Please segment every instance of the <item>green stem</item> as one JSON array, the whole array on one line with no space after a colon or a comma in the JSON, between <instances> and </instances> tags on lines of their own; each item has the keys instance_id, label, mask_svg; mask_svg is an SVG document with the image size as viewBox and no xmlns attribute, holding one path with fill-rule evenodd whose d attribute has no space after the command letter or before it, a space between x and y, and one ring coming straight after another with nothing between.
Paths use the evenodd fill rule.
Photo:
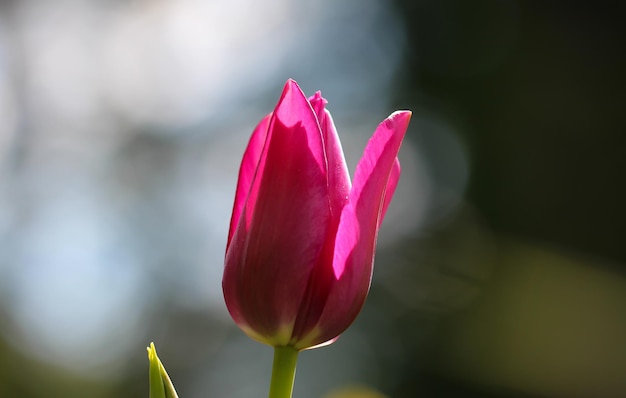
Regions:
<instances>
[{"instance_id":1,"label":"green stem","mask_svg":"<svg viewBox=\"0 0 626 398\"><path fill-rule=\"evenodd\" d=\"M294 383L298 353L298 351L292 347L286 346L279 347L275 347L272 374L270 389L269 394L269 398L291 398Z\"/></svg>"}]
</instances>

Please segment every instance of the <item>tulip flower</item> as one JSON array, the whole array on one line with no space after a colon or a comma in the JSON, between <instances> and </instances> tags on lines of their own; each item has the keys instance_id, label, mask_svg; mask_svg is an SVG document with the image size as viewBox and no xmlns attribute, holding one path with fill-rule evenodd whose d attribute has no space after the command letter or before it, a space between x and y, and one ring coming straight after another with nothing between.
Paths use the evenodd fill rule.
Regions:
<instances>
[{"instance_id":1,"label":"tulip flower","mask_svg":"<svg viewBox=\"0 0 626 398\"><path fill-rule=\"evenodd\" d=\"M254 131L242 159L227 243L222 287L227 307L235 323L251 338L277 348L276 355L281 349L294 352L332 343L354 320L362 308L370 287L377 234L400 176L400 167L397 155L411 116L409 111L396 111L379 125L366 147L351 184L340 141L325 99L318 92L308 99L294 80L288 80L273 112L263 118Z\"/></svg>"}]
</instances>

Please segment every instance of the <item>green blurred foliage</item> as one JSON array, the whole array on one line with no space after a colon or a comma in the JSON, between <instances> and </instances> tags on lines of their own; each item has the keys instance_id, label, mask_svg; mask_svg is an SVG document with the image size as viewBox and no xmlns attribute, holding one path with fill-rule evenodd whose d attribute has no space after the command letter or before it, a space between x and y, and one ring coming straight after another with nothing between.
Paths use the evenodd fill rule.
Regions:
<instances>
[{"instance_id":1,"label":"green blurred foliage","mask_svg":"<svg viewBox=\"0 0 626 398\"><path fill-rule=\"evenodd\" d=\"M456 259L457 279L481 288L466 310L450 313L434 320L436 336L424 340L434 345L415 354L429 354L403 388L394 390L394 396L626 397L626 310L626 248L624 244L626 147L625 78L626 54L622 49L624 4L600 5L571 2L459 1L397 1L407 21L411 47L407 58L398 103L413 101L418 109L443 115L454 122L470 151L471 175L466 201L478 223L463 216L443 228L453 241L427 237L426 247L444 252L433 259L447 271L450 253L469 254L467 260ZM489 244L473 240L471 253L459 250L468 239L453 231L465 231L475 236L492 236ZM487 279L481 278L476 263L493 270ZM414 256L422 271L431 259L424 256ZM478 225L487 235L470 231L467 226Z\"/></svg>"},{"instance_id":2,"label":"green blurred foliage","mask_svg":"<svg viewBox=\"0 0 626 398\"><path fill-rule=\"evenodd\" d=\"M481 297L463 314L450 320L437 340L440 348L435 366L448 375L478 381L486 385L509 388L536 393L540 396L596 396L617 397L626 394L626 346L623 341L626 334L626 278L606 269L601 261L583 259L555 250L504 241L500 246L498 267Z\"/></svg>"},{"instance_id":3,"label":"green blurred foliage","mask_svg":"<svg viewBox=\"0 0 626 398\"><path fill-rule=\"evenodd\" d=\"M626 115L623 111L626 55L622 49L624 26L620 17L624 11L624 4L599 5L576 2L528 2L483 0L468 2L460 0L422 1L397 1L408 23L410 45L398 99L399 104L414 103L416 107L440 113L454 122L470 150L471 176L468 199L497 231L574 248L622 262L626 261L623 227L626 223L626 192L622 176L626 168Z\"/></svg>"},{"instance_id":4,"label":"green blurred foliage","mask_svg":"<svg viewBox=\"0 0 626 398\"><path fill-rule=\"evenodd\" d=\"M386 398L386 396L376 391L363 386L348 386L332 391L323 398Z\"/></svg>"}]
</instances>

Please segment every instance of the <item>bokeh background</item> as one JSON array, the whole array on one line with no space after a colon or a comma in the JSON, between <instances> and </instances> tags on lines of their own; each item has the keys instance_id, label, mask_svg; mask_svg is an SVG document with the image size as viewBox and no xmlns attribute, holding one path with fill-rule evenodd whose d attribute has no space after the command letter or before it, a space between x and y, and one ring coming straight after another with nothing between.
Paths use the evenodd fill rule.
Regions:
<instances>
[{"instance_id":1,"label":"bokeh background","mask_svg":"<svg viewBox=\"0 0 626 398\"><path fill-rule=\"evenodd\" d=\"M301 353L294 397L626 397L626 145L624 11L623 4L497 0L321 0L313 2L282 0L55 0L5 0L0 2L0 397L147 397L147 343L154 341L181 397L260 397L268 390L272 350L247 339L230 320L220 291L223 255L240 157L253 127L275 105L286 78L294 77L308 94L322 89L340 133L352 171L375 126L395 109L413 109L413 120L400 156L404 173L381 233L371 294L359 319L332 347Z\"/></svg>"}]
</instances>

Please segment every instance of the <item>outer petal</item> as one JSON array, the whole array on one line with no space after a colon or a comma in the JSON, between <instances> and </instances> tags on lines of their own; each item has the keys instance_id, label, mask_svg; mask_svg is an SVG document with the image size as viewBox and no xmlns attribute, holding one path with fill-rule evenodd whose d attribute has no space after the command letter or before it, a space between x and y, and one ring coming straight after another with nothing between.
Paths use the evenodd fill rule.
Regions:
<instances>
[{"instance_id":1,"label":"outer petal","mask_svg":"<svg viewBox=\"0 0 626 398\"><path fill-rule=\"evenodd\" d=\"M273 114L269 114L262 119L253 132L243 156L242 162L240 166L237 186L227 243L226 250L228 250L229 245L242 212L251 187L254 176L258 166L267 135L270 119Z\"/></svg>"},{"instance_id":2,"label":"outer petal","mask_svg":"<svg viewBox=\"0 0 626 398\"><path fill-rule=\"evenodd\" d=\"M223 281L224 294L227 306L233 318L251 337L275 345L286 344L310 275L326 242L330 215L325 157L321 133L316 116L307 99L294 81L288 81L270 122L268 135L246 203L240 217L227 252Z\"/></svg>"},{"instance_id":3,"label":"outer petal","mask_svg":"<svg viewBox=\"0 0 626 398\"><path fill-rule=\"evenodd\" d=\"M318 324L319 335L311 343L320 344L332 339L344 331L357 316L365 300L371 281L375 244L380 220L384 207L390 200L399 176L399 168L395 167L397 154L409 123L411 114L407 111L393 113L390 117L381 123L370 140L358 165L348 203L343 210L336 238L333 265L335 280ZM385 195L387 189L393 191Z\"/></svg>"}]
</instances>

